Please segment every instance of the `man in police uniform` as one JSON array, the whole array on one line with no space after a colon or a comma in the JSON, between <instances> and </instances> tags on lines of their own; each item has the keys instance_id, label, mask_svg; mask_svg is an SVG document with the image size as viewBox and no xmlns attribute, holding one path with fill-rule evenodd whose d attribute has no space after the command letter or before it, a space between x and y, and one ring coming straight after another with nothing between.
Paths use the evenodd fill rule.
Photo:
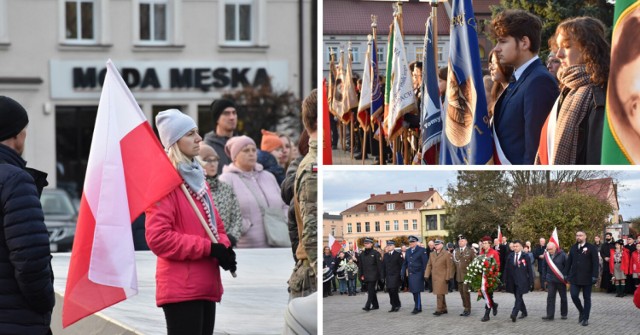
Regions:
<instances>
[{"instance_id":1,"label":"man in police uniform","mask_svg":"<svg viewBox=\"0 0 640 335\"><path fill-rule=\"evenodd\" d=\"M289 282L291 299L309 295L317 291L316 277L317 253L317 90L313 90L307 98L302 102L302 115L303 123L309 135L309 151L300 163L296 176L294 187L294 201L299 241L296 251L297 262Z\"/></svg>"},{"instance_id":2,"label":"man in police uniform","mask_svg":"<svg viewBox=\"0 0 640 335\"><path fill-rule=\"evenodd\" d=\"M469 316L471 307L469 289L468 284L463 283L466 275L468 266L476 256L476 253L474 249L467 246L467 239L462 235L458 235L458 247L454 249L453 256L453 260L456 271L456 280L458 284L458 289L463 303L464 311L460 316Z\"/></svg>"},{"instance_id":3,"label":"man in police uniform","mask_svg":"<svg viewBox=\"0 0 640 335\"><path fill-rule=\"evenodd\" d=\"M425 248L418 246L418 237L411 235L409 238L410 247L406 250L405 260L402 267L401 274L404 278L405 273L408 272L408 282L409 290L413 295L415 306L411 314L416 314L422 312L422 308L420 294L424 289L424 274L428 261L428 255Z\"/></svg>"},{"instance_id":4,"label":"man in police uniform","mask_svg":"<svg viewBox=\"0 0 640 335\"><path fill-rule=\"evenodd\" d=\"M400 252L395 251L395 242L392 240L388 240L385 249L385 253L383 256L383 265L382 269L383 273L383 279L385 279L387 291L389 295L392 308L388 312L397 312L401 306L398 290L401 283L401 276L400 274L403 262L402 256Z\"/></svg>"},{"instance_id":5,"label":"man in police uniform","mask_svg":"<svg viewBox=\"0 0 640 335\"><path fill-rule=\"evenodd\" d=\"M360 280L366 283L368 295L367 301L363 310L367 311L379 309L379 306L376 293L376 286L377 282L380 277L381 260L380 253L373 248L373 239L367 236L364 240L364 250L361 254L358 264L359 264Z\"/></svg>"}]
</instances>

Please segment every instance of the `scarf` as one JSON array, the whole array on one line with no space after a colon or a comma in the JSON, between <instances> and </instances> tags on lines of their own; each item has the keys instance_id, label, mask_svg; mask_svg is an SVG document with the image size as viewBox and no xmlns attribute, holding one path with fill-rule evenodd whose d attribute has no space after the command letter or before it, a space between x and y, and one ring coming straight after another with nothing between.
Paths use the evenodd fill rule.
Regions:
<instances>
[{"instance_id":1,"label":"scarf","mask_svg":"<svg viewBox=\"0 0 640 335\"><path fill-rule=\"evenodd\" d=\"M191 163L179 162L177 169L188 189L194 193L197 199L201 201L205 208L206 216L209 220L207 222L216 239L220 240L217 233L217 225L214 211L213 210L213 203L207 190L205 180L205 174L203 169L196 159L193 159Z\"/></svg>"},{"instance_id":2,"label":"scarf","mask_svg":"<svg viewBox=\"0 0 640 335\"><path fill-rule=\"evenodd\" d=\"M579 129L580 124L588 113L593 99L593 86L590 82L590 78L586 71L586 65L575 65L567 68L564 73L561 80L564 87L561 93L560 107L557 117L554 140L554 151L553 164L558 165L571 165L576 163L578 143Z\"/></svg>"}]
</instances>

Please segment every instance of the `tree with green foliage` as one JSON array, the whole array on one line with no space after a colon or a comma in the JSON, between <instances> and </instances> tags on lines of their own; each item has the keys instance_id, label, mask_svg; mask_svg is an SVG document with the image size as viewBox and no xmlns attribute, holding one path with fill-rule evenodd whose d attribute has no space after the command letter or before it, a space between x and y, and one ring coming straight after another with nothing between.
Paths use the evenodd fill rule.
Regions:
<instances>
[{"instance_id":1,"label":"tree with green foliage","mask_svg":"<svg viewBox=\"0 0 640 335\"><path fill-rule=\"evenodd\" d=\"M613 14L614 6L605 0L501 0L499 6L492 6L492 17L505 9L522 9L540 17L543 23L542 32L541 56L547 56L549 48L547 42L555 33L556 28L564 19L581 16L589 16L594 17L602 21L607 28L607 36L610 41L613 21Z\"/></svg>"},{"instance_id":2,"label":"tree with green foliage","mask_svg":"<svg viewBox=\"0 0 640 335\"><path fill-rule=\"evenodd\" d=\"M407 246L409 245L408 236L406 235L399 235L401 236L396 236L392 239L394 242L396 247Z\"/></svg>"},{"instance_id":3,"label":"tree with green foliage","mask_svg":"<svg viewBox=\"0 0 640 335\"><path fill-rule=\"evenodd\" d=\"M485 235L497 236L497 226L500 225L503 234L507 235L510 231L509 224L514 213L514 207L512 201L509 181L503 171L458 171L456 183L448 185L447 194L449 200L445 206L448 216L446 228L449 232L449 236L465 235L469 241L477 241Z\"/></svg>"},{"instance_id":4,"label":"tree with green foliage","mask_svg":"<svg viewBox=\"0 0 640 335\"><path fill-rule=\"evenodd\" d=\"M513 236L522 240L536 240L541 237L548 239L556 226L561 247L566 251L575 241L575 233L579 230L585 231L590 240L596 235L601 235L604 226L608 224L607 218L613 213L611 205L592 196L579 193L572 191L560 193L553 197L537 196L528 199L517 208L512 229Z\"/></svg>"}]
</instances>

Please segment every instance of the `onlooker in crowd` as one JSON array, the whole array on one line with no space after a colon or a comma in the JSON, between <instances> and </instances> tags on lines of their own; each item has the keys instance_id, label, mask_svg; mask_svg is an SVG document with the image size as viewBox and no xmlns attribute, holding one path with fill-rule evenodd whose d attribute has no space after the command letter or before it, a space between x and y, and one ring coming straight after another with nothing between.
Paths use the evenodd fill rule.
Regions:
<instances>
[{"instance_id":1,"label":"onlooker in crowd","mask_svg":"<svg viewBox=\"0 0 640 335\"><path fill-rule=\"evenodd\" d=\"M456 266L452 266L452 269L451 278L448 282L448 291L449 293L453 292L453 290L457 289L457 283L455 279L456 270ZM447 250L450 254L452 256L455 249L453 243L449 242L448 244L447 242Z\"/></svg>"},{"instance_id":2,"label":"onlooker in crowd","mask_svg":"<svg viewBox=\"0 0 640 335\"><path fill-rule=\"evenodd\" d=\"M302 154L291 162L286 172L285 178L281 185L281 197L285 203L289 204L288 216L289 236L291 241L294 260L297 262L297 258L295 255L299 242L297 220L295 210L294 187L296 175L300 163L309 150L309 137L307 131L305 130L300 135L299 150L298 152Z\"/></svg>"},{"instance_id":3,"label":"onlooker in crowd","mask_svg":"<svg viewBox=\"0 0 640 335\"><path fill-rule=\"evenodd\" d=\"M546 66L549 71L554 77L555 78L559 78L559 71L561 63L561 60L557 57L555 52L552 51L548 56ZM552 41L550 38L550 42L553 43ZM556 36L552 36L552 40L554 37Z\"/></svg>"},{"instance_id":4,"label":"onlooker in crowd","mask_svg":"<svg viewBox=\"0 0 640 335\"><path fill-rule=\"evenodd\" d=\"M492 248L491 244L491 240L492 240L490 236L484 236L481 240L482 245L481 248L480 255L487 255L484 257L492 257L496 262L498 267L502 266L501 265L500 256L499 252ZM498 309L499 304L495 302L493 296L493 291L487 294L490 300L490 304L485 304L485 313L481 321L484 322L491 320L489 314L493 309L493 315L496 316Z\"/></svg>"},{"instance_id":5,"label":"onlooker in crowd","mask_svg":"<svg viewBox=\"0 0 640 335\"><path fill-rule=\"evenodd\" d=\"M634 291L635 287L639 287L640 285L640 243L635 244L636 250L631 254L630 265L630 269L632 274Z\"/></svg>"},{"instance_id":6,"label":"onlooker in crowd","mask_svg":"<svg viewBox=\"0 0 640 335\"><path fill-rule=\"evenodd\" d=\"M298 290L290 285L291 296L305 296L311 294L317 290L315 283L317 262L317 169L313 168L317 165L317 90L314 89L302 102L302 119L305 130L309 136L307 153L302 160L296 173L294 184L294 198L293 196L298 238L299 242L295 252L297 261L292 277L301 277L310 281L308 293L306 285Z\"/></svg>"},{"instance_id":7,"label":"onlooker in crowd","mask_svg":"<svg viewBox=\"0 0 640 335\"><path fill-rule=\"evenodd\" d=\"M335 258L332 256L330 248L326 245L323 249L323 268L328 267L332 269L335 268ZM323 288L324 290L323 294L326 296L332 296L332 294L333 290L331 289L332 285L331 283L335 281L332 278L329 282L329 286L330 285L328 290Z\"/></svg>"},{"instance_id":8,"label":"onlooker in crowd","mask_svg":"<svg viewBox=\"0 0 640 335\"><path fill-rule=\"evenodd\" d=\"M624 241L620 239L615 244L615 248L610 251L609 269L612 274L612 280L616 288L616 297L622 297L626 296L625 291L626 277L629 272L629 263L630 259L629 252L626 248L623 247Z\"/></svg>"},{"instance_id":9,"label":"onlooker in crowd","mask_svg":"<svg viewBox=\"0 0 640 335\"><path fill-rule=\"evenodd\" d=\"M504 243L502 243L497 239L499 238L495 238L493 241L493 249L498 253L499 257L500 273L504 273L504 268L506 263L506 259L508 255L512 250L512 246ZM504 291L505 287L505 283L503 281L501 284L501 291ZM482 243L484 242L483 240Z\"/></svg>"},{"instance_id":10,"label":"onlooker in crowd","mask_svg":"<svg viewBox=\"0 0 640 335\"><path fill-rule=\"evenodd\" d=\"M325 298L331 295L330 284L334 279L334 275L332 269L331 271L331 266L330 266L325 262L323 260L323 297Z\"/></svg>"},{"instance_id":11,"label":"onlooker in crowd","mask_svg":"<svg viewBox=\"0 0 640 335\"><path fill-rule=\"evenodd\" d=\"M257 163L255 142L250 138L244 135L229 139L225 147L226 152L232 160L231 164L223 168L223 172L219 178L223 182L231 185L239 201L243 219L242 234L238 242L238 248L264 248L269 247L264 226L263 213L268 208L282 210L283 225L287 224L285 220L288 207L282 200L280 196L280 189L273 175L263 170L262 166Z\"/></svg>"},{"instance_id":12,"label":"onlooker in crowd","mask_svg":"<svg viewBox=\"0 0 640 335\"><path fill-rule=\"evenodd\" d=\"M346 268L347 260L343 251L340 251L338 255L335 260L335 268L334 272L337 279L339 288L338 289L340 295L347 294L348 289L347 287Z\"/></svg>"},{"instance_id":13,"label":"onlooker in crowd","mask_svg":"<svg viewBox=\"0 0 640 335\"><path fill-rule=\"evenodd\" d=\"M626 283L625 294L633 294L635 290L635 286L631 284L634 282L632 272L629 263L629 268L627 272ZM627 242L624 246L624 248L628 250L629 256L630 257L632 253L636 250L636 244L634 239L632 235L628 235L630 236L627 236Z\"/></svg>"},{"instance_id":14,"label":"onlooker in crowd","mask_svg":"<svg viewBox=\"0 0 640 335\"><path fill-rule=\"evenodd\" d=\"M205 143L214 148L219 158L217 174L220 175L224 166L231 164L231 159L225 151L225 146L228 140L233 136L237 126L238 117L236 107L233 101L225 99L217 99L212 102L210 109L213 116L214 129L206 134L204 138Z\"/></svg>"},{"instance_id":15,"label":"onlooker in crowd","mask_svg":"<svg viewBox=\"0 0 640 335\"><path fill-rule=\"evenodd\" d=\"M435 252L435 244L433 240L428 240L427 245L426 252L428 257L434 250ZM425 280L425 289L422 291L427 290L431 293L432 293L433 287L432 283L432 279L430 277L427 279L423 279ZM425 262L425 266L426 268L426 264Z\"/></svg>"},{"instance_id":16,"label":"onlooker in crowd","mask_svg":"<svg viewBox=\"0 0 640 335\"><path fill-rule=\"evenodd\" d=\"M448 74L448 69L447 67L443 67L438 70L438 84L441 103L445 103L444 102L446 95L447 80Z\"/></svg>"},{"instance_id":17,"label":"onlooker in crowd","mask_svg":"<svg viewBox=\"0 0 640 335\"><path fill-rule=\"evenodd\" d=\"M601 154L606 88L609 72L609 44L606 37L604 24L597 19L590 17L578 17L563 21L556 30L557 57L562 61L562 74L560 78L562 91L552 108L540 134L540 143L536 160L536 164L563 165L586 164L600 164Z\"/></svg>"},{"instance_id":18,"label":"onlooker in crowd","mask_svg":"<svg viewBox=\"0 0 640 335\"><path fill-rule=\"evenodd\" d=\"M219 267L235 272L236 268L235 254L232 249L222 221L216 209L209 189L206 184L202 167L196 159L202 138L198 134L196 124L190 117L176 109L170 109L159 113L155 118L161 143L167 152L169 159L180 175L197 208L193 208L180 186L146 210L146 238L151 251L157 256L156 275L156 304L164 310L168 334L213 334L215 322L216 302L221 301L223 290ZM217 243L213 243L206 231L200 223L196 210L204 217Z\"/></svg>"},{"instance_id":19,"label":"onlooker in crowd","mask_svg":"<svg viewBox=\"0 0 640 335\"><path fill-rule=\"evenodd\" d=\"M424 275L425 278L432 278L433 292L437 298L437 303L436 310L432 315L439 316L448 312L445 295L448 293L448 283L453 275L453 266L451 258L451 253L443 249L445 244L440 240L435 240L435 250L430 255Z\"/></svg>"},{"instance_id":20,"label":"onlooker in crowd","mask_svg":"<svg viewBox=\"0 0 640 335\"><path fill-rule=\"evenodd\" d=\"M467 246L467 239L462 235L458 235L458 243L459 247L455 249L452 258L456 269L455 272L455 278L458 284L458 288L462 301L464 310L460 316L469 316L471 307L470 296L468 284L463 283L467 272L467 268L476 256L476 250Z\"/></svg>"},{"instance_id":21,"label":"onlooker in crowd","mask_svg":"<svg viewBox=\"0 0 640 335\"><path fill-rule=\"evenodd\" d=\"M382 277L385 281L387 291L390 299L391 309L389 312L397 312L401 306L398 289L399 289L401 281L401 272L403 261L401 254L395 251L395 242L391 240L386 241L385 253L382 262Z\"/></svg>"},{"instance_id":22,"label":"onlooker in crowd","mask_svg":"<svg viewBox=\"0 0 640 335\"><path fill-rule=\"evenodd\" d=\"M376 287L377 282L380 277L381 258L379 252L373 249L373 239L368 237L364 239L364 250L360 256L358 263L360 272L360 280L367 283L367 290L368 296L363 310L367 311L380 309L377 298Z\"/></svg>"},{"instance_id":23,"label":"onlooker in crowd","mask_svg":"<svg viewBox=\"0 0 640 335\"><path fill-rule=\"evenodd\" d=\"M44 222L44 216L39 199L43 188L47 186L46 173L26 167L26 161L22 158L27 134L28 115L25 109L17 101L5 96L0 96L0 183L0 284L0 331L4 334L51 334L50 326L52 312L55 302L53 283L53 273L50 262L51 258L48 232Z\"/></svg>"},{"instance_id":24,"label":"onlooker in crowd","mask_svg":"<svg viewBox=\"0 0 640 335\"><path fill-rule=\"evenodd\" d=\"M602 257L598 257L599 259L599 269L598 280L596 283L596 287L602 287L602 283L603 265L603 261ZM600 236L595 235L594 240L594 245L597 249L600 256L603 244L602 244Z\"/></svg>"},{"instance_id":25,"label":"onlooker in crowd","mask_svg":"<svg viewBox=\"0 0 640 335\"><path fill-rule=\"evenodd\" d=\"M351 296L355 296L356 294L356 280L358 276L358 267L354 260L355 257L349 257L348 262L348 263L345 269L347 277L348 285L348 295Z\"/></svg>"},{"instance_id":26,"label":"onlooker in crowd","mask_svg":"<svg viewBox=\"0 0 640 335\"><path fill-rule=\"evenodd\" d=\"M540 139L540 132L547 116L558 94L558 88L556 80L549 72L537 55L540 48L542 21L538 17L523 10L516 10L508 9L498 14L492 21L493 30L497 37L497 43L494 49L501 63L515 67L514 76L515 81L508 86L505 93L498 100L495 106L493 119L497 157L502 164L533 164Z\"/></svg>"},{"instance_id":27,"label":"onlooker in crowd","mask_svg":"<svg viewBox=\"0 0 640 335\"><path fill-rule=\"evenodd\" d=\"M528 258L530 263L533 264L534 264L534 258L533 254L530 250L530 246L528 246L524 245L522 253Z\"/></svg>"},{"instance_id":28,"label":"onlooker in crowd","mask_svg":"<svg viewBox=\"0 0 640 335\"><path fill-rule=\"evenodd\" d=\"M611 280L612 274L608 265L610 260L610 253L612 249L615 249L614 244L613 238L611 233L607 232L605 235L605 242L602 246L600 250L600 256L603 261L601 281L601 289L602 289L609 293L613 292L614 288L611 284Z\"/></svg>"},{"instance_id":29,"label":"onlooker in crowd","mask_svg":"<svg viewBox=\"0 0 640 335\"><path fill-rule=\"evenodd\" d=\"M495 51L496 50L492 50L489 55L489 65L490 75L493 82L488 99L488 109L489 117L493 118L496 103L505 90L509 83L509 81L512 76L514 71L514 67L510 65L505 65L501 64Z\"/></svg>"},{"instance_id":30,"label":"onlooker in crowd","mask_svg":"<svg viewBox=\"0 0 640 335\"><path fill-rule=\"evenodd\" d=\"M507 260L503 277L507 291L514 294L515 298L515 303L511 313L511 318L512 322L515 322L519 312L521 314L519 318L522 319L528 316L526 305L523 299L523 295L533 290L534 284L534 280L533 265L526 256L522 252L522 242L518 240L514 240L514 252L510 254Z\"/></svg>"},{"instance_id":31,"label":"onlooker in crowd","mask_svg":"<svg viewBox=\"0 0 640 335\"><path fill-rule=\"evenodd\" d=\"M281 133L278 135L283 145L282 150L282 157L278 160L278 164L286 171L287 171L289 165L294 159L299 158L297 154L294 158L295 147L293 142L290 137L285 134Z\"/></svg>"},{"instance_id":32,"label":"onlooker in crowd","mask_svg":"<svg viewBox=\"0 0 640 335\"><path fill-rule=\"evenodd\" d=\"M544 258L544 253L546 249L546 242L545 238L539 238L539 244L534 250L533 254L536 260L538 273L539 274L540 288L541 292L546 290L545 280L546 276L546 262Z\"/></svg>"},{"instance_id":33,"label":"onlooker in crowd","mask_svg":"<svg viewBox=\"0 0 640 335\"><path fill-rule=\"evenodd\" d=\"M204 164L204 168L206 179L212 194L214 203L225 227L225 231L233 246L235 246L241 235L242 225L242 217L237 197L230 185L224 183L219 180L218 175L219 156L212 147L203 142L200 142L200 148L199 157Z\"/></svg>"},{"instance_id":34,"label":"onlooker in crowd","mask_svg":"<svg viewBox=\"0 0 640 335\"><path fill-rule=\"evenodd\" d=\"M567 274L567 256L562 250L558 248L554 242L550 241L546 247L551 261L554 265L557 272L553 271L553 266L549 263L547 267L549 271L546 272L546 279L548 287L546 316L542 317L543 320L552 321L555 315L555 310L556 292L559 294L561 302L560 310L562 320L567 319L568 309L567 294L565 278Z\"/></svg>"},{"instance_id":35,"label":"onlooker in crowd","mask_svg":"<svg viewBox=\"0 0 640 335\"><path fill-rule=\"evenodd\" d=\"M568 266L567 273L568 273L567 280L571 284L570 291L572 300L579 312L579 323L587 327L591 308L591 292L592 286L597 282L598 268L598 256L597 249L591 244L586 242L587 238L586 233L579 230L576 234L576 243L570 249L567 262ZM579 295L581 290L583 293L584 305L580 302Z\"/></svg>"},{"instance_id":36,"label":"onlooker in crowd","mask_svg":"<svg viewBox=\"0 0 640 335\"><path fill-rule=\"evenodd\" d=\"M264 170L273 174L277 182L279 186L283 181L285 177L285 171L278 161L283 157L283 144L277 134L266 130L261 130L262 134L261 145L257 155L257 162L262 165Z\"/></svg>"},{"instance_id":37,"label":"onlooker in crowd","mask_svg":"<svg viewBox=\"0 0 640 335\"><path fill-rule=\"evenodd\" d=\"M412 314L422 313L422 307L420 294L424 289L424 272L426 268L429 257L426 250L418 245L418 239L416 236L410 235L408 239L410 245L406 252L405 259L401 271L401 276L405 276L405 272L408 277L408 282L409 290L413 295L414 303L414 307Z\"/></svg>"}]
</instances>

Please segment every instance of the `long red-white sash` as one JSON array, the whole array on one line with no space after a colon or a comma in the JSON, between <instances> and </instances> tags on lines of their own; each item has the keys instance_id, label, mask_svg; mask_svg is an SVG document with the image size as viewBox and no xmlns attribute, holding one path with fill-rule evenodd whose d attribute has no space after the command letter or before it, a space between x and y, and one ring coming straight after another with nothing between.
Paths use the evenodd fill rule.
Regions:
<instances>
[{"instance_id":1,"label":"long red-white sash","mask_svg":"<svg viewBox=\"0 0 640 335\"><path fill-rule=\"evenodd\" d=\"M545 259L547 264L556 277L563 283L565 284L567 283L564 278L563 274L561 272L557 267L553 261L550 255L546 250L545 252Z\"/></svg>"},{"instance_id":2,"label":"long red-white sash","mask_svg":"<svg viewBox=\"0 0 640 335\"><path fill-rule=\"evenodd\" d=\"M487 289L488 283L486 277L485 270L483 270L481 286L481 292L486 302L487 308L492 308L492 305L493 303L490 298L488 294Z\"/></svg>"},{"instance_id":3,"label":"long red-white sash","mask_svg":"<svg viewBox=\"0 0 640 335\"><path fill-rule=\"evenodd\" d=\"M492 127L494 143L495 151L496 158L498 159L500 165L512 165L512 163L508 160L501 147L499 138L495 130L495 124L493 128Z\"/></svg>"}]
</instances>

